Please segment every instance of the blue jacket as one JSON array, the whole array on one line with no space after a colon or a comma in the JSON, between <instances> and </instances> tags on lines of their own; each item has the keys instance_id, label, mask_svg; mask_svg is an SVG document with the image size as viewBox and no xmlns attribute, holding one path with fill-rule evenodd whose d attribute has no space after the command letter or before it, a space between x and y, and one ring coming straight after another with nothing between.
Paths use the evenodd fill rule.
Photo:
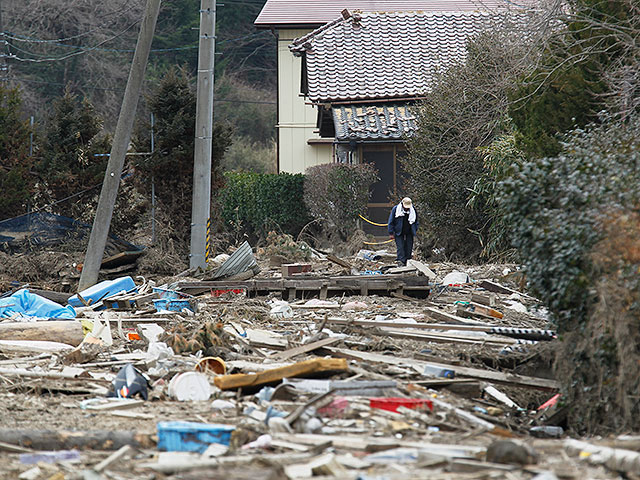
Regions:
<instances>
[{"instance_id":1,"label":"blue jacket","mask_svg":"<svg viewBox=\"0 0 640 480\"><path fill-rule=\"evenodd\" d=\"M403 216L395 217L397 206L399 205L395 205L392 209L388 221L388 229L389 235L402 235ZM416 221L411 225L412 229L412 233L415 237L418 229L418 215L416 210Z\"/></svg>"}]
</instances>

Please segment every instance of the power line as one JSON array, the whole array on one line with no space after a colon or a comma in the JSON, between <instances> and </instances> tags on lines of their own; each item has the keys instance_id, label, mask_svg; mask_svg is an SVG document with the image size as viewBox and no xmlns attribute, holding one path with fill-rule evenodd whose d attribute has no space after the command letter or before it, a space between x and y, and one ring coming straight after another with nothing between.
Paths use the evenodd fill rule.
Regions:
<instances>
[{"instance_id":1,"label":"power line","mask_svg":"<svg viewBox=\"0 0 640 480\"><path fill-rule=\"evenodd\" d=\"M123 30L117 34L111 37L100 42L94 46L88 48L84 50L73 52L69 54L58 57L54 57L38 59L26 59L18 57L10 53L6 58L23 62L38 63L53 61L59 61L93 50L102 45L121 36L141 21L137 20L131 24Z\"/></svg>"},{"instance_id":2,"label":"power line","mask_svg":"<svg viewBox=\"0 0 640 480\"><path fill-rule=\"evenodd\" d=\"M213 102L232 102L236 103L257 104L265 104L267 105L272 104L274 105L278 102L272 101L247 100L233 99L219 98L215 98ZM65 87L67 84L59 82L51 82L27 79L22 79L20 80L14 80L16 84L22 82L29 83L51 85ZM87 85L81 85L77 88L81 90L86 89L99 90L114 91L118 91L122 92L125 89L119 88L99 87Z\"/></svg>"},{"instance_id":3,"label":"power line","mask_svg":"<svg viewBox=\"0 0 640 480\"><path fill-rule=\"evenodd\" d=\"M91 47L53 43L53 45L81 50L73 53L74 55L90 51L130 53L135 51L132 49L99 48L98 46ZM193 49L197 49L199 45L188 45L186 46L168 48L152 49L151 52L156 53L161 53ZM260 32L248 34L243 36L230 39L222 40L217 43L223 44L260 36L269 32ZM22 59L13 55L1 55L8 58L20 61L55 61L67 58L72 55L56 58L44 58L40 60L32 59ZM5 37L15 41L35 42L39 40L34 38L23 39L19 36L10 32L1 32ZM45 57L47 55L39 54L24 50L12 43L6 43L18 51L35 56ZM100 43L100 45L117 37L113 37Z\"/></svg>"},{"instance_id":4,"label":"power line","mask_svg":"<svg viewBox=\"0 0 640 480\"><path fill-rule=\"evenodd\" d=\"M63 38L55 39L39 39L25 36L21 36L17 34L13 34L7 31L3 32L4 35L15 40L33 43L59 43L70 40L82 37L102 29L107 28L107 26L101 26L88 31L75 35ZM128 8L124 8L120 10L111 12L103 15L105 17L110 16L116 14L123 14L133 9L133 6L129 6ZM113 25L117 19L111 22L110 22L108 26ZM10 36L12 35L17 35L14 37Z\"/></svg>"}]
</instances>

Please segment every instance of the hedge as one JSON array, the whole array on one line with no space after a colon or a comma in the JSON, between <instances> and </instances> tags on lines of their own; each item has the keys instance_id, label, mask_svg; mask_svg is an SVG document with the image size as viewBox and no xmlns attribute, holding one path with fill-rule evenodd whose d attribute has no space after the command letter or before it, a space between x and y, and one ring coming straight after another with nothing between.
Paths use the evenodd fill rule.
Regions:
<instances>
[{"instance_id":1,"label":"hedge","mask_svg":"<svg viewBox=\"0 0 640 480\"><path fill-rule=\"evenodd\" d=\"M276 174L264 174L249 172L226 172L224 175L225 185L220 194L220 201L222 209L222 218L226 226L232 228L242 228L250 235L257 237L265 237L268 231L279 228L283 232L296 236L304 226L311 220L303 200L304 184L304 175L284 173Z\"/></svg>"}]
</instances>

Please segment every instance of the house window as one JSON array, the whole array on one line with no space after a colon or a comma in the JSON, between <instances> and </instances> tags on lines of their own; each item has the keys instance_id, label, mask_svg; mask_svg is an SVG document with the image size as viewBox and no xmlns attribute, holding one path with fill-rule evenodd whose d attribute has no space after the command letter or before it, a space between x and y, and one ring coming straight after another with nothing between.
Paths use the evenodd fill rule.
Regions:
<instances>
[{"instance_id":1,"label":"house window","mask_svg":"<svg viewBox=\"0 0 640 480\"><path fill-rule=\"evenodd\" d=\"M348 164L350 165L358 163L358 150L355 145L345 144L334 144L335 150L334 148L335 161L338 163Z\"/></svg>"}]
</instances>

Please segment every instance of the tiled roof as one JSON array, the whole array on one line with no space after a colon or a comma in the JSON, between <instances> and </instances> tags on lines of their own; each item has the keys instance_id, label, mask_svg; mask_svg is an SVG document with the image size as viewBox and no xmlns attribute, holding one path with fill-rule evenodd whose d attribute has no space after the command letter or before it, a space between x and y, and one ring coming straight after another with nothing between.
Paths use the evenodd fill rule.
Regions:
<instances>
[{"instance_id":1,"label":"tiled roof","mask_svg":"<svg viewBox=\"0 0 640 480\"><path fill-rule=\"evenodd\" d=\"M407 104L400 104L358 105L340 105L332 108L332 113L335 130L335 137L337 141L359 140L399 140L405 138L416 130L416 118Z\"/></svg>"},{"instance_id":2,"label":"tiled roof","mask_svg":"<svg viewBox=\"0 0 640 480\"><path fill-rule=\"evenodd\" d=\"M258 27L267 27L306 26L314 28L329 22L338 16L343 9L358 10L365 12L387 12L410 11L436 12L447 11L493 10L513 6L514 2L508 0L268 0L254 23ZM531 2L531 0L519 0L514 3L522 4Z\"/></svg>"},{"instance_id":3,"label":"tiled roof","mask_svg":"<svg viewBox=\"0 0 640 480\"><path fill-rule=\"evenodd\" d=\"M393 13L362 13L354 12L350 18L340 18L294 41L289 47L295 54L304 54L306 58L307 96L311 101L319 102L364 100L386 98L405 98L419 96L428 92L435 73L454 62L465 59L467 40L491 24L496 15L479 12L447 12L433 13L415 12Z\"/></svg>"}]
</instances>

